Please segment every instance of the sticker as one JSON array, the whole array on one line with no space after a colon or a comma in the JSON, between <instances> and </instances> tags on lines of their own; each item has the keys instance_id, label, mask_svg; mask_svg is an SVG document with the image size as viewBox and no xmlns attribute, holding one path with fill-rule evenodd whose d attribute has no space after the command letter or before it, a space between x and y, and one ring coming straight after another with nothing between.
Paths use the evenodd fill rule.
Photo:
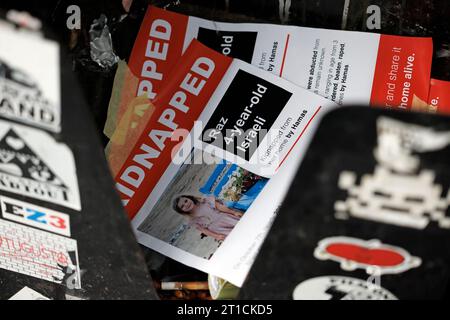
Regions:
<instances>
[{"instance_id":1,"label":"sticker","mask_svg":"<svg viewBox=\"0 0 450 320\"><path fill-rule=\"evenodd\" d=\"M70 237L70 219L69 215L46 208L38 206L3 196L0 199L0 204L3 218L10 220L59 234Z\"/></svg>"},{"instance_id":2,"label":"sticker","mask_svg":"<svg viewBox=\"0 0 450 320\"><path fill-rule=\"evenodd\" d=\"M431 128L403 122L386 117L379 117L377 120L377 145L374 150L374 157L379 164L396 172L410 174L418 170L420 163L420 154L423 153L438 151L450 146L450 131L438 131Z\"/></svg>"},{"instance_id":3,"label":"sticker","mask_svg":"<svg viewBox=\"0 0 450 320\"><path fill-rule=\"evenodd\" d=\"M74 158L72 152L66 145L56 142L48 133L35 129L13 124L0 120L0 190L3 190L65 206L77 210L81 209L77 178Z\"/></svg>"},{"instance_id":4,"label":"sticker","mask_svg":"<svg viewBox=\"0 0 450 320\"><path fill-rule=\"evenodd\" d=\"M53 234L25 226L0 219L0 268L56 283L67 285L75 283L74 288L81 288L81 284L77 244L76 240Z\"/></svg>"},{"instance_id":5,"label":"sticker","mask_svg":"<svg viewBox=\"0 0 450 320\"><path fill-rule=\"evenodd\" d=\"M357 269L364 269L367 273L372 275L393 274L401 273L421 265L421 259L410 255L407 251L399 247L384 244L377 240L371 240L367 241L355 238L340 236L326 238L320 241L314 252L314 256L320 260L331 260L339 263L342 269L348 271L353 271Z\"/></svg>"},{"instance_id":6,"label":"sticker","mask_svg":"<svg viewBox=\"0 0 450 320\"><path fill-rule=\"evenodd\" d=\"M25 286L24 288L23 288L13 296L8 300L50 300L50 299L30 288Z\"/></svg>"},{"instance_id":7,"label":"sticker","mask_svg":"<svg viewBox=\"0 0 450 320\"><path fill-rule=\"evenodd\" d=\"M293 292L293 299L296 300L398 300L397 297L387 290L375 284L359 279L351 277L335 276L323 276L306 280L297 285Z\"/></svg>"},{"instance_id":8,"label":"sticker","mask_svg":"<svg viewBox=\"0 0 450 320\"><path fill-rule=\"evenodd\" d=\"M59 46L55 42L17 32L17 31L2 29L0 33L3 42L9 44L0 47L0 115L4 117L19 121L55 132L59 132L61 115Z\"/></svg>"},{"instance_id":9,"label":"sticker","mask_svg":"<svg viewBox=\"0 0 450 320\"><path fill-rule=\"evenodd\" d=\"M436 183L434 171L427 170L421 170L418 174L412 175L398 174L382 166L377 165L373 174L363 174L360 186L356 185L357 175L352 171L342 171L339 178L339 188L348 191L349 195L344 201L335 201L336 218L345 220L351 217L374 221L404 227L419 229L425 229L431 221L435 221L440 228L450 229L450 217L446 216L446 211L449 205L449 198L441 198L442 186Z\"/></svg>"},{"instance_id":10,"label":"sticker","mask_svg":"<svg viewBox=\"0 0 450 320\"><path fill-rule=\"evenodd\" d=\"M442 185L435 183L436 177L434 171L424 169L420 169L420 153L438 151L450 145L450 131L439 132L429 128L405 123L385 117L380 117L377 122L378 140L374 153L377 164L373 174L363 174L359 187L356 183L358 175L351 171L344 171L340 173L338 184L339 188L348 192L347 200L335 202L336 218L348 220L349 216L404 227L423 229L429 225L430 221L435 221L442 229L450 229L450 218L445 214L450 204L450 189L447 193L447 197L442 197Z\"/></svg>"}]
</instances>

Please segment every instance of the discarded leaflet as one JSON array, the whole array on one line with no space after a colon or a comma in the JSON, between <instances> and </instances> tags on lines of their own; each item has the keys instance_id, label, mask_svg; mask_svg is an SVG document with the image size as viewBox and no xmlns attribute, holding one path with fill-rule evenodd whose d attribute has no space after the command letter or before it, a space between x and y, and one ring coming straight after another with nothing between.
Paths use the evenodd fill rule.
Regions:
<instances>
[{"instance_id":1,"label":"discarded leaflet","mask_svg":"<svg viewBox=\"0 0 450 320\"><path fill-rule=\"evenodd\" d=\"M277 117L275 109L267 106L282 105L291 100L290 90L276 92L277 99L266 105L275 90L261 81L252 83L251 77L240 70L232 80L225 76L220 84L228 87L222 98L213 101L214 109L207 104L205 111L198 116L203 124L197 134L179 134L178 129L192 130L175 120L183 107L189 107L189 95L175 114L165 113L166 128L154 122L167 105L168 98L166 89L182 79L174 80L172 70L179 67L178 63L194 38L226 55L242 59L338 103L376 104L390 108L412 109L415 103L428 97L432 48L431 39L402 37L353 32L270 25L217 23L149 7L134 46L126 75L118 87L118 95L104 128L111 140L107 149L116 179L118 191L133 223L140 242L180 261L241 285L254 259L309 142L316 123L323 113L319 104L315 110L308 107L297 109L295 117ZM215 218L191 218L199 213L214 210L224 204L244 212L228 212L232 217L225 222ZM190 145L175 144L170 147L165 143L170 135L163 133L169 126L180 140L193 139ZM220 258L231 264L225 249L232 250L239 259L225 271L220 267L212 267ZM264 128L281 128L279 137L266 136L273 144L265 143L265 148L259 148L265 134ZM213 164L200 169L198 163L193 166L191 159L212 158ZM252 212L258 212L260 221L252 221L252 230L242 227ZM249 181L260 187L254 189L253 199L247 199L245 184ZM173 163L164 153L176 145L180 148ZM148 165L131 167L130 154ZM144 199L140 198L138 190L140 185L150 186ZM239 249L237 244L243 237L236 230L245 230L249 235ZM165 162L177 173L160 172ZM182 208L194 210L197 214L181 216ZM142 136L147 135L156 147L143 143ZM203 246L194 241L200 231ZM263 171L272 164L278 164L273 171ZM158 173L149 179L148 168ZM130 145L143 154L130 153ZM198 78L207 86L208 78L203 76ZM185 79L185 84L197 83L192 79ZM211 220L221 221L220 229ZM211 172L205 176L199 174L202 170ZM193 188L185 182L195 180ZM121 154L121 144L127 152ZM154 133L147 131L153 125ZM172 215L164 214L172 209Z\"/></svg>"},{"instance_id":2,"label":"discarded leaflet","mask_svg":"<svg viewBox=\"0 0 450 320\"><path fill-rule=\"evenodd\" d=\"M260 196L263 192L271 194L271 201L277 206L283 196L283 188L266 190L272 181L276 184L277 172L287 164L292 152L301 155L322 111L336 107L334 103L247 63L222 55L194 40L171 75L171 81L153 101L154 109L146 126L116 177L116 187L130 217L139 242L172 258L189 265L224 278L238 285L242 284L250 265L241 261L252 260L253 249L259 246L263 238L257 234L264 234L273 217L276 207L267 206L267 196ZM269 207L261 212L260 205Z\"/></svg>"},{"instance_id":3,"label":"discarded leaflet","mask_svg":"<svg viewBox=\"0 0 450 320\"><path fill-rule=\"evenodd\" d=\"M369 33L265 24L215 22L176 13L149 6L133 49L129 65L131 72L140 79L135 95L146 93L152 100L157 94L166 80L167 73L194 38L225 55L241 59L258 67L287 79L300 86L340 104L378 105L389 108L411 109L415 99L427 100L429 87L432 53L432 38L394 36Z\"/></svg>"},{"instance_id":4,"label":"discarded leaflet","mask_svg":"<svg viewBox=\"0 0 450 320\"><path fill-rule=\"evenodd\" d=\"M154 99L168 80L169 72L193 38L198 38L205 44L226 55L244 59L261 68L283 77L309 90L341 103L375 103L386 106L398 106L408 110L415 104L420 105L421 99L427 101L432 48L431 38L416 38L380 35L368 33L318 29L262 24L238 24L214 22L187 16L150 6L143 21L132 52L126 73L114 87L115 93L105 127L105 133L111 139L107 150L114 175L126 160L126 154L120 150L128 150L129 146L123 142L123 137L127 136L127 142L134 145L147 120L155 109L148 102L144 103L144 98ZM291 169L280 169L280 181L275 188L286 191L299 162L298 153L292 152L293 157ZM343 90L338 89L340 98L336 100L330 90L339 88L340 84ZM120 122L120 130L113 136L112 131Z\"/></svg>"}]
</instances>

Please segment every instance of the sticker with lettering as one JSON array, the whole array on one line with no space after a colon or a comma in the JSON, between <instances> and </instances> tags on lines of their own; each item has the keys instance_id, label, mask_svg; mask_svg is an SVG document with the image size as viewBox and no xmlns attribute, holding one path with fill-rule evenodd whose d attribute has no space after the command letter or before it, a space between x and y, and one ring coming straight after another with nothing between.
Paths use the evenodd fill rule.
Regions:
<instances>
[{"instance_id":1,"label":"sticker with lettering","mask_svg":"<svg viewBox=\"0 0 450 320\"><path fill-rule=\"evenodd\" d=\"M36 229L30 227L0 219L0 268L48 281L65 285L72 288L81 288L81 283L77 244L76 240Z\"/></svg>"},{"instance_id":2,"label":"sticker with lettering","mask_svg":"<svg viewBox=\"0 0 450 320\"><path fill-rule=\"evenodd\" d=\"M1 213L3 218L55 233L70 237L71 236L70 227L70 219L69 215L46 208L38 206L14 199L2 196L0 198Z\"/></svg>"}]
</instances>

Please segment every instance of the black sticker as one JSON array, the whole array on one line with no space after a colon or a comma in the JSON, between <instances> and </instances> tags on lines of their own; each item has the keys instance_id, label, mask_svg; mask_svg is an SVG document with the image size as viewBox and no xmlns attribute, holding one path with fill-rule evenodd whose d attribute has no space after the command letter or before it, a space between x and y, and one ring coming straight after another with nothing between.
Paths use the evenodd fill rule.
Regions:
<instances>
[{"instance_id":1,"label":"black sticker","mask_svg":"<svg viewBox=\"0 0 450 320\"><path fill-rule=\"evenodd\" d=\"M227 90L204 129L202 133L203 141L210 144L232 153L248 161L252 156L282 110L292 95L292 93L256 76L242 70L239 70Z\"/></svg>"}]
</instances>

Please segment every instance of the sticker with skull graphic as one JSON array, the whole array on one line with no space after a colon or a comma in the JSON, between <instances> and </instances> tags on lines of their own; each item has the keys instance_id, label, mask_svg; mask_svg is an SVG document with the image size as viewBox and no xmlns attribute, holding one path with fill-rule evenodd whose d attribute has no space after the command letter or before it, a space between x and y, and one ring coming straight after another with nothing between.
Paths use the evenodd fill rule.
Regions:
<instances>
[{"instance_id":1,"label":"sticker with skull graphic","mask_svg":"<svg viewBox=\"0 0 450 320\"><path fill-rule=\"evenodd\" d=\"M341 172L338 183L339 188L348 191L347 200L335 202L336 219L346 219L352 217L380 222L410 228L423 229L429 225L430 221L436 222L440 228L450 229L450 217L446 216L446 211L450 203L450 190L445 193L442 186L435 182L435 174L432 170L420 169L420 153L437 151L450 145L450 132L439 132L422 126L407 124L390 118L380 117L377 122L378 136L378 144L374 150L374 154L377 164L373 174L366 174L362 176L360 185L358 187L356 173L349 171Z\"/></svg>"}]
</instances>

